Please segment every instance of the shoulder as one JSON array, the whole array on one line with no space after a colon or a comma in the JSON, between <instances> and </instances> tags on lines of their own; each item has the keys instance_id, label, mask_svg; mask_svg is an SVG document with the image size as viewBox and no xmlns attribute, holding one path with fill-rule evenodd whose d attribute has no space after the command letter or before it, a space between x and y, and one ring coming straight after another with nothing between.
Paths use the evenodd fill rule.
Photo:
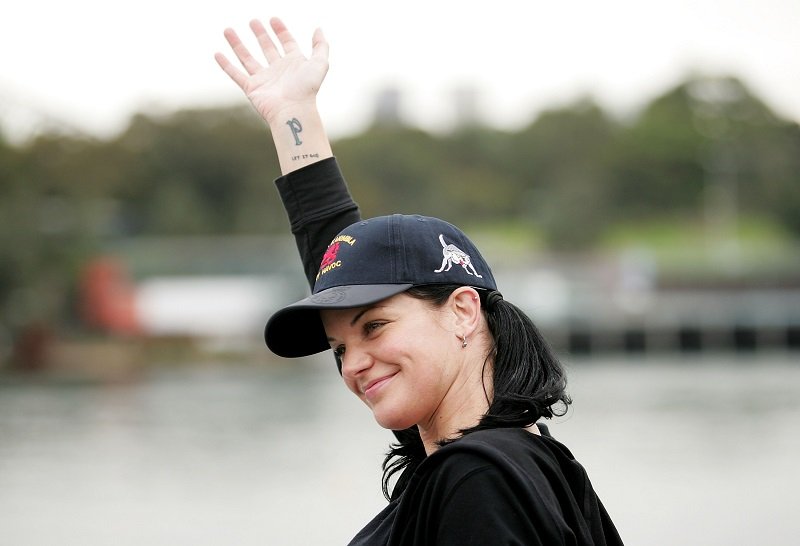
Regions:
<instances>
[{"instance_id":1,"label":"shoulder","mask_svg":"<svg viewBox=\"0 0 800 546\"><path fill-rule=\"evenodd\" d=\"M541 438L525 430L517 429L494 429L474 432L442 447L426 459L416 472L431 485L454 487L469 479L483 479L488 475L494 480L506 478L515 481L523 477L541 473L543 467L552 466L556 468L559 464Z\"/></svg>"},{"instance_id":2,"label":"shoulder","mask_svg":"<svg viewBox=\"0 0 800 546\"><path fill-rule=\"evenodd\" d=\"M558 464L540 438L523 429L496 429L472 433L441 448L421 464L403 495L404 518L416 522L423 529L436 531L439 544L444 536L453 544L495 544L500 536L500 543L529 543L533 537L547 537L537 543L560 544L564 531L558 522L563 520L559 498L563 497Z\"/></svg>"},{"instance_id":3,"label":"shoulder","mask_svg":"<svg viewBox=\"0 0 800 546\"><path fill-rule=\"evenodd\" d=\"M539 436L520 428L482 430L471 433L441 448L429 457L419 468L420 478L441 484L443 479L450 487L467 479L489 479L495 483L506 483L542 491L567 490L580 494L586 489L588 477L584 468L564 445L550 437Z\"/></svg>"},{"instance_id":4,"label":"shoulder","mask_svg":"<svg viewBox=\"0 0 800 546\"><path fill-rule=\"evenodd\" d=\"M521 428L499 428L473 432L443 447L435 455L441 459L478 457L498 462L521 462L530 463L534 461L548 461L558 465L576 461L567 447L550 437L537 435Z\"/></svg>"},{"instance_id":5,"label":"shoulder","mask_svg":"<svg viewBox=\"0 0 800 546\"><path fill-rule=\"evenodd\" d=\"M581 543L620 543L612 524L595 494L585 471L564 445L549 437L535 435L523 429L509 428L473 432L441 448L426 459L417 469L403 495L404 521L417 521L415 529L433 530L438 538L427 543L444 544L442 537L449 537L449 544L531 543L554 544Z\"/></svg>"}]
</instances>

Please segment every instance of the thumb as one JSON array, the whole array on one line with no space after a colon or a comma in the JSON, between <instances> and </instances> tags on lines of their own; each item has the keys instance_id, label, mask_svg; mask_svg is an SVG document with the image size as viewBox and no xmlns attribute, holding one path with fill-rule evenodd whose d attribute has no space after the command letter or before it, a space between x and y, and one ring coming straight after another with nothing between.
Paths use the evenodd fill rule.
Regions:
<instances>
[{"instance_id":1,"label":"thumb","mask_svg":"<svg viewBox=\"0 0 800 546\"><path fill-rule=\"evenodd\" d=\"M317 28L314 32L312 38L312 52L311 57L317 60L328 61L329 55L329 45L325 37L321 28Z\"/></svg>"}]
</instances>

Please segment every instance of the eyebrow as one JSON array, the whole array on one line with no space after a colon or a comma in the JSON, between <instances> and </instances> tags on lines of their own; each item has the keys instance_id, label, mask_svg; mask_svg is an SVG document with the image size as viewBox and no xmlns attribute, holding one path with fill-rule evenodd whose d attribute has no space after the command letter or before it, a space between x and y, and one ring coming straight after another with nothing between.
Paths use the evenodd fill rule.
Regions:
<instances>
[{"instance_id":1,"label":"eyebrow","mask_svg":"<svg viewBox=\"0 0 800 546\"><path fill-rule=\"evenodd\" d=\"M365 308L354 316L350 323L351 327L355 325L358 320L366 313L376 307L376 305L372 305Z\"/></svg>"},{"instance_id":2,"label":"eyebrow","mask_svg":"<svg viewBox=\"0 0 800 546\"><path fill-rule=\"evenodd\" d=\"M356 314L350 322L351 327L355 325L362 316L371 310L380 306L376 304L366 307ZM327 337L327 341L334 341L335 339L331 337Z\"/></svg>"}]
</instances>

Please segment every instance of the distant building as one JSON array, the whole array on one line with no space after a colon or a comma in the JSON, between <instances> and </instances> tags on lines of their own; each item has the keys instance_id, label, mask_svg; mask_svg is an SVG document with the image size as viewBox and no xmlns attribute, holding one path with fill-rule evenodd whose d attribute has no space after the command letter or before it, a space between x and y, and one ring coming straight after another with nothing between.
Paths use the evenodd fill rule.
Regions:
<instances>
[{"instance_id":1,"label":"distant building","mask_svg":"<svg viewBox=\"0 0 800 546\"><path fill-rule=\"evenodd\" d=\"M454 88L452 92L452 101L455 119L455 128L461 128L474 127L480 125L479 105L480 93L477 87L473 85L466 84Z\"/></svg>"},{"instance_id":2,"label":"distant building","mask_svg":"<svg viewBox=\"0 0 800 546\"><path fill-rule=\"evenodd\" d=\"M395 87L387 87L379 93L376 99L375 105L374 124L378 126L390 127L402 125L401 107L402 95L400 90Z\"/></svg>"},{"instance_id":3,"label":"distant building","mask_svg":"<svg viewBox=\"0 0 800 546\"><path fill-rule=\"evenodd\" d=\"M260 336L267 318L278 308L306 295L307 287L290 237L155 237L131 240L118 244L113 253L95 258L86 265L82 279L79 305L84 323L95 330L115 334L128 334L150 336L180 336L206 338L230 338Z\"/></svg>"}]
</instances>

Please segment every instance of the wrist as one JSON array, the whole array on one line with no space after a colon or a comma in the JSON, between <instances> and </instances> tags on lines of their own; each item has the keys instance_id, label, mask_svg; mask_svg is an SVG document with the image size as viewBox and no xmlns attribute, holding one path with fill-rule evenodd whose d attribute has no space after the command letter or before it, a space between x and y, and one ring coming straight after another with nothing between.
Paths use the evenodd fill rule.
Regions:
<instances>
[{"instance_id":1,"label":"wrist","mask_svg":"<svg viewBox=\"0 0 800 546\"><path fill-rule=\"evenodd\" d=\"M327 158L332 156L332 150L314 100L287 105L273 112L268 122L283 175L307 165Z\"/></svg>"},{"instance_id":2,"label":"wrist","mask_svg":"<svg viewBox=\"0 0 800 546\"><path fill-rule=\"evenodd\" d=\"M319 117L315 98L304 101L294 101L273 109L269 113L264 116L265 120L270 128L273 131L285 125L287 121L295 118L300 119L312 117Z\"/></svg>"}]
</instances>

